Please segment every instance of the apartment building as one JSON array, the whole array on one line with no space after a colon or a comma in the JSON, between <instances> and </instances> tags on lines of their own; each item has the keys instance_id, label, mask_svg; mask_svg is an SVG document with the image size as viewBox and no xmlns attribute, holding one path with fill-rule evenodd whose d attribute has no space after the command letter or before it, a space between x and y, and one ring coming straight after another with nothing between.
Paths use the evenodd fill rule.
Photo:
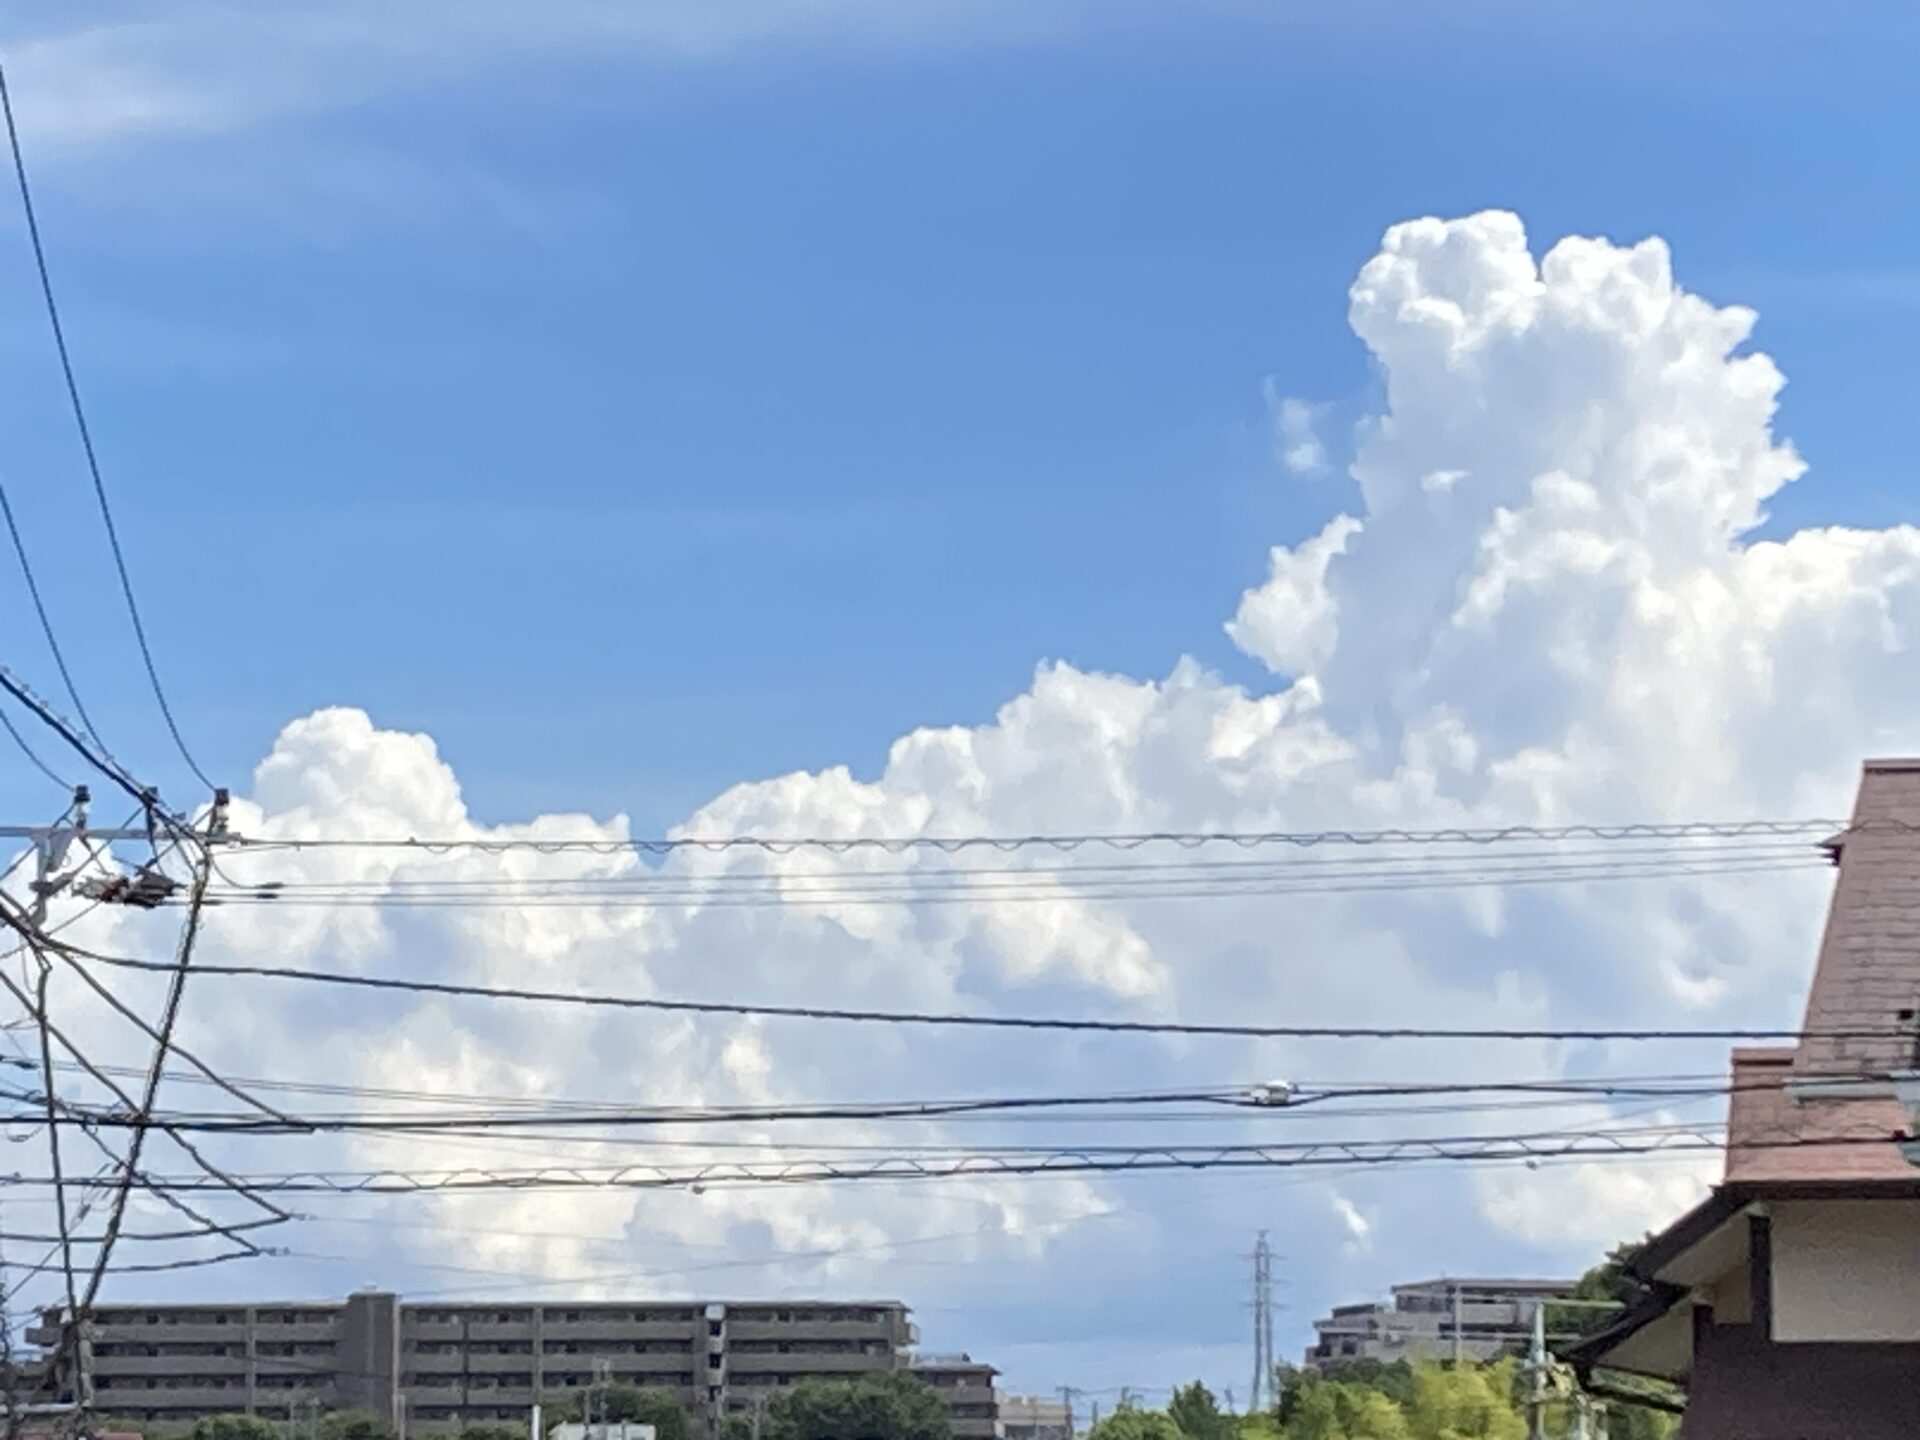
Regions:
<instances>
[{"instance_id":1,"label":"apartment building","mask_svg":"<svg viewBox=\"0 0 1920 1440\"><path fill-rule=\"evenodd\" d=\"M1073 1440L1072 1415L1064 1400L1032 1396L1002 1395L999 1401L999 1412L1004 1440Z\"/></svg>"},{"instance_id":2,"label":"apartment building","mask_svg":"<svg viewBox=\"0 0 1920 1440\"><path fill-rule=\"evenodd\" d=\"M1001 1398L994 1382L998 1373L995 1368L962 1353L913 1356L910 1361L911 1373L937 1391L947 1403L952 1419L952 1432L956 1440L1001 1440L1004 1435L1000 1413Z\"/></svg>"},{"instance_id":3,"label":"apartment building","mask_svg":"<svg viewBox=\"0 0 1920 1440\"><path fill-rule=\"evenodd\" d=\"M408 1304L389 1292L364 1292L342 1301L176 1306L96 1305L82 1333L81 1364L99 1412L154 1426L185 1428L204 1414L246 1412L285 1422L328 1410L361 1410L405 1420L412 1431L452 1430L471 1422L525 1422L533 1405L563 1403L571 1393L601 1381L669 1389L712 1429L729 1410L750 1409L802 1378L851 1376L911 1366L953 1406L957 1437L997 1440L992 1367L959 1357L915 1363L908 1351L918 1336L901 1301L798 1300L770 1302L604 1301L545 1304ZM52 1310L28 1337L51 1353L59 1342L65 1317Z\"/></svg>"},{"instance_id":4,"label":"apartment building","mask_svg":"<svg viewBox=\"0 0 1920 1440\"><path fill-rule=\"evenodd\" d=\"M1524 1347L1539 1307L1547 1301L1572 1297L1576 1282L1569 1280L1447 1276L1393 1287L1389 1301L1336 1306L1327 1317L1314 1321L1317 1339L1304 1357L1305 1368L1316 1371L1348 1361L1488 1360Z\"/></svg>"}]
</instances>

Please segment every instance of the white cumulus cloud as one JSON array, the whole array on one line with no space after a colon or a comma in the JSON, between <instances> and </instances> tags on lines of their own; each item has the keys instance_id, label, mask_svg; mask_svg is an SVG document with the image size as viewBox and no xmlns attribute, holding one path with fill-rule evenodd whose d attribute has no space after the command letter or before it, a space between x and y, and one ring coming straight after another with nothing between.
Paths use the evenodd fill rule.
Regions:
<instances>
[{"instance_id":1,"label":"white cumulus cloud","mask_svg":"<svg viewBox=\"0 0 1920 1440\"><path fill-rule=\"evenodd\" d=\"M1767 501L1806 467L1772 427L1781 373L1747 345L1753 317L1687 293L1662 243L1564 239L1536 258L1518 218L1495 213L1395 226L1352 287L1350 321L1382 371L1386 402L1359 428L1344 511L1315 534L1278 545L1228 629L1276 678L1247 687L1183 659L1157 679L1047 665L987 723L903 735L875 775L837 769L742 782L685 818L682 834L873 835L1298 828L1837 813L1862 754L1913 748L1920 725L1920 531L1827 528L1756 540ZM1181 903L1040 871L1048 856L994 857L1014 874L993 897L919 907L831 888L836 877L912 874L948 861L875 854L603 856L324 850L235 858L237 875L400 888L423 879L682 876L688 898L647 910L607 900L520 909L230 907L211 915L204 953L533 986L906 1009L1057 1010L1157 1018L1526 1026L1781 1020L1795 1012L1821 912L1822 878L1713 876L1491 891L1254 892ZM1071 1324L1100 1324L1147 1355L1213 1321L1189 1304L1187 1276L1232 1277L1255 1227L1298 1234L1289 1267L1303 1309L1496 1250L1516 1268L1575 1267L1685 1203L1701 1170L1597 1164L1530 1171L1343 1174L1330 1205L1325 1174L1057 1180L446 1199L373 1207L311 1248L380 1244L392 1265L443 1264L454 1234L467 1264L606 1287L744 1292L820 1288L903 1293L940 1338L1020 1349ZM1603 1046L1294 1043L931 1033L346 997L196 981L187 1038L238 1071L462 1094L697 1103L1135 1089L1234 1079L1463 1079L1718 1067L1723 1055ZM558 815L497 827L473 817L433 743L341 708L288 725L236 810L239 829L261 836L625 837L625 820ZM1302 1113L1070 1129L1078 1141L1287 1138L1358 1131ZM537 1145L380 1139L340 1145L342 1164L504 1163ZM1374 1135L1581 1127L1594 1115L1548 1111L1372 1121ZM804 1144L898 1144L900 1131L842 1126L730 1132L748 1159ZM795 904L779 909L721 904L703 886L751 871L772 871ZM1039 1126L915 1126L912 1139L945 1146L1031 1140ZM77 933L124 946L159 943L151 921L93 916ZM578 1165L692 1154L602 1141L567 1148Z\"/></svg>"}]
</instances>

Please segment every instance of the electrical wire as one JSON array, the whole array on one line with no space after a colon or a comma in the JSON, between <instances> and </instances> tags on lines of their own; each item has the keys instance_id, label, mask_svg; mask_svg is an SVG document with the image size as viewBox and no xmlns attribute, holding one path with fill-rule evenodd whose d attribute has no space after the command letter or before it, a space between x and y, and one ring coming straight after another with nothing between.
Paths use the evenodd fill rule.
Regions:
<instances>
[{"instance_id":1,"label":"electrical wire","mask_svg":"<svg viewBox=\"0 0 1920 1440\"><path fill-rule=\"evenodd\" d=\"M0 725L32 766L57 787L70 792L72 788L71 784L49 766L39 755L25 738L7 713L0 708Z\"/></svg>"},{"instance_id":2,"label":"electrical wire","mask_svg":"<svg viewBox=\"0 0 1920 1440\"><path fill-rule=\"evenodd\" d=\"M265 978L329 986L489 1000L627 1010L903 1025L1129 1034L1236 1036L1259 1038L1356 1040L1414 1039L1486 1041L1705 1041L1911 1038L1911 1032L1895 1026L1812 1031L1754 1028L1501 1028L1336 1025L1276 1025L895 1011L691 1000L490 986L277 966L214 963L197 967L202 974ZM165 973L172 965L69 947L85 959L120 968Z\"/></svg>"},{"instance_id":3,"label":"electrical wire","mask_svg":"<svg viewBox=\"0 0 1920 1440\"><path fill-rule=\"evenodd\" d=\"M49 270L4 67L0 63L0 112L4 119L23 212L45 308L92 485L111 550L129 617L152 691L174 744L193 775L211 791L215 788L186 745L161 682L138 605L83 404Z\"/></svg>"},{"instance_id":4,"label":"electrical wire","mask_svg":"<svg viewBox=\"0 0 1920 1440\"><path fill-rule=\"evenodd\" d=\"M1222 1089L743 1105L616 1107L583 1114L575 1111L340 1113L305 1114L168 1111L155 1113L177 1131L270 1137L371 1132L396 1135L460 1134L593 1127L605 1130L833 1121L922 1120L1029 1114L1044 1110L1057 1123L1080 1123L1079 1110L1123 1110L1136 1122L1167 1104L1203 1104L1271 1120L1292 1120L1302 1113L1331 1120L1469 1111L1457 1101L1427 1109L1403 1106L1351 1107L1343 1101L1477 1095L1542 1097L1548 1105L1587 1105L1604 1100L1653 1099L1663 1103L1786 1091L1787 1081L1769 1076L1766 1080L1705 1085L1638 1085L1611 1080L1442 1082L1298 1092L1279 1102L1263 1099L1257 1086ZM75 1108L70 1122L113 1128L142 1127L153 1122L140 1114ZM1544 1103L1535 1099L1480 1108L1502 1110L1526 1108ZM1845 1086L1892 1076L1863 1073L1846 1077ZM0 1124L25 1122L28 1117L0 1114ZM32 1103L40 1097L15 1092L14 1099ZM769 1141L745 1142L751 1148L773 1148ZM586 1143L604 1143L603 1137L571 1137ZM709 1145L704 1141L670 1141L674 1145ZM1817 1095L1819 1079L1803 1082Z\"/></svg>"},{"instance_id":5,"label":"electrical wire","mask_svg":"<svg viewBox=\"0 0 1920 1440\"><path fill-rule=\"evenodd\" d=\"M229 837L228 843L245 851L343 849L500 853L509 852L666 855L679 851L718 853L743 849L783 854L798 850L818 850L839 854L870 850L898 854L924 849L949 854L978 849L1004 852L1032 848L1069 851L1090 847L1130 850L1162 844L1191 849L1209 845L1264 846L1492 844L1526 841L1735 838L1761 836L1829 835L1852 828L1893 826L1895 822L1867 822L1867 827L1849 827L1848 822L1824 817L1727 821L1636 822L1623 824L1521 825L1427 829L1333 829L1314 831L1179 831L1033 833L1012 835L796 836L680 836L660 838L414 837Z\"/></svg>"},{"instance_id":6,"label":"electrical wire","mask_svg":"<svg viewBox=\"0 0 1920 1440\"><path fill-rule=\"evenodd\" d=\"M92 768L105 776L139 803L152 824L166 829L178 839L189 841L198 846L205 844L183 817L174 814L162 805L157 790L138 781L97 742L91 743L29 686L4 666L0 664L0 688L29 710Z\"/></svg>"},{"instance_id":7,"label":"electrical wire","mask_svg":"<svg viewBox=\"0 0 1920 1440\"><path fill-rule=\"evenodd\" d=\"M97 744L101 744L97 728L86 710L53 627L33 570L7 491L4 478L0 478L0 514L4 519L18 563L41 628L68 696L87 733Z\"/></svg>"},{"instance_id":8,"label":"electrical wire","mask_svg":"<svg viewBox=\"0 0 1920 1440\"><path fill-rule=\"evenodd\" d=\"M869 903L905 906L1233 898L1244 895L1333 894L1621 880L1670 880L1702 876L1826 869L1831 863L1803 844L1666 848L1625 861L1596 852L1578 852L1571 858L1531 853L1490 863L1476 856L1421 860L1383 854L1342 861L1212 862L888 872L730 873L702 877L674 874L439 879L394 877L359 881L271 881L249 884L226 878L209 892L212 904L397 909L509 906L515 909L685 906L689 909L799 908Z\"/></svg>"},{"instance_id":9,"label":"electrical wire","mask_svg":"<svg viewBox=\"0 0 1920 1440\"><path fill-rule=\"evenodd\" d=\"M594 1190L712 1189L762 1184L780 1185L944 1179L988 1179L1167 1170L1310 1168L1392 1165L1415 1161L1520 1161L1577 1158L1601 1159L1724 1150L1727 1142L1710 1127L1650 1126L1591 1131L1298 1142L1285 1144L1135 1147L1060 1147L1042 1152L985 1150L931 1162L903 1155L853 1164L816 1157L770 1163L712 1163L679 1169L639 1164L597 1169L552 1166L533 1169L311 1171L250 1175L240 1182L251 1192L266 1194L349 1194L436 1195L482 1191L531 1192ZM1768 1140L1744 1137L1735 1148L1745 1152L1849 1148L1892 1143L1894 1136L1882 1127L1863 1127L1855 1134ZM229 1187L191 1174L154 1182L186 1192ZM39 1177L18 1182L53 1186L51 1178Z\"/></svg>"}]
</instances>

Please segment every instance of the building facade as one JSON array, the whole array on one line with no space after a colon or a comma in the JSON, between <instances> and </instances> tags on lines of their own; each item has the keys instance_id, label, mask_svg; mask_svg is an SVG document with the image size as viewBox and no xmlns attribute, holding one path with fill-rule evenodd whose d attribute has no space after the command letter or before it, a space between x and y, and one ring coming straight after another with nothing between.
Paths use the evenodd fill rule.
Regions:
<instances>
[{"instance_id":1,"label":"building facade","mask_svg":"<svg viewBox=\"0 0 1920 1440\"><path fill-rule=\"evenodd\" d=\"M1319 1371L1346 1361L1369 1360L1390 1363L1398 1361L1488 1360L1524 1347L1538 1311L1548 1301L1571 1298L1576 1282L1571 1280L1476 1277L1443 1277L1393 1287L1389 1301L1340 1306L1315 1323L1316 1341L1304 1357L1304 1368Z\"/></svg>"},{"instance_id":2,"label":"building facade","mask_svg":"<svg viewBox=\"0 0 1920 1440\"><path fill-rule=\"evenodd\" d=\"M1005 1440L1073 1440L1072 1417L1065 1400L1031 1396L1002 1395L999 1402L1000 1421Z\"/></svg>"},{"instance_id":3,"label":"building facade","mask_svg":"<svg viewBox=\"0 0 1920 1440\"><path fill-rule=\"evenodd\" d=\"M359 1410L405 1422L411 1431L447 1431L474 1422L525 1423L534 1404L552 1406L595 1384L641 1385L671 1391L712 1431L729 1411L752 1411L801 1378L843 1378L910 1367L947 1399L954 1412L956 1437L996 1440L998 1425L992 1367L962 1358L917 1363L910 1350L918 1334L899 1301L668 1302L655 1300L503 1304L406 1303L393 1293L365 1292L337 1302L95 1306L81 1332L79 1374L60 1377L68 1394L84 1378L97 1412L157 1426L185 1426L210 1413L248 1413L284 1422L331 1410ZM55 1310L28 1337L53 1353L64 1330L64 1316Z\"/></svg>"},{"instance_id":4,"label":"building facade","mask_svg":"<svg viewBox=\"0 0 1920 1440\"><path fill-rule=\"evenodd\" d=\"M991 1365L975 1361L965 1354L913 1356L909 1363L912 1373L939 1393L948 1405L955 1440L1000 1440L1004 1433L1000 1412L1001 1398L994 1383L998 1372Z\"/></svg>"}]
</instances>

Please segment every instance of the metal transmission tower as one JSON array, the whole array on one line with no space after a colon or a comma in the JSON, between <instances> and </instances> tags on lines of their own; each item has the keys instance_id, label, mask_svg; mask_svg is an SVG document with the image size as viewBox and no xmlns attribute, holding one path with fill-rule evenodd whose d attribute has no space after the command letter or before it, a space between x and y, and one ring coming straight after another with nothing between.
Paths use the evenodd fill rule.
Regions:
<instances>
[{"instance_id":1,"label":"metal transmission tower","mask_svg":"<svg viewBox=\"0 0 1920 1440\"><path fill-rule=\"evenodd\" d=\"M1267 1231L1261 1230L1258 1235L1252 1257L1253 1264L1254 1370L1248 1413L1256 1414L1276 1403L1278 1398L1274 1391L1274 1363L1272 1339L1272 1252L1267 1239Z\"/></svg>"}]
</instances>

